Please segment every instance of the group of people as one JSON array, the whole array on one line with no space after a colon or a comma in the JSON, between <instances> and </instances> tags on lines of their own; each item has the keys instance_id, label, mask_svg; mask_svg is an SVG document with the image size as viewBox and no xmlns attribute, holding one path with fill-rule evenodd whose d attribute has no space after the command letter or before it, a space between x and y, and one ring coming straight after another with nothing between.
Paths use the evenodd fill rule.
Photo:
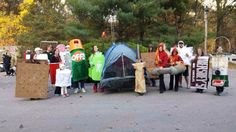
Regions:
<instances>
[{"instance_id":1,"label":"group of people","mask_svg":"<svg viewBox=\"0 0 236 132\"><path fill-rule=\"evenodd\" d=\"M186 83L186 88L190 88L189 81L189 73L190 67L192 62L196 62L200 56L204 56L205 55L202 49L201 48L197 48L194 55L192 54L190 50L187 50L187 46L185 45L183 41L178 41L177 45L174 45L170 50L170 52L167 50L164 43L160 43L157 47L157 48L155 52L155 63L156 67L161 68L165 68L179 64L185 65L185 69L184 72L178 74L172 75L170 75L169 89L167 90L173 90L176 92L178 91L179 87L182 87L182 80L183 76ZM160 74L159 76L158 74L159 80L159 89L161 94L165 92L166 88L164 78L164 74ZM215 94L219 95L222 94L224 88L220 87L216 88L217 93ZM151 78L150 81L152 86L156 86L155 78ZM220 45L217 49L217 54L222 54L222 48ZM200 88L197 88L195 92L199 93L203 93L203 89L199 87ZM149 45L149 52L154 52L154 49L152 45Z\"/></svg>"},{"instance_id":2,"label":"group of people","mask_svg":"<svg viewBox=\"0 0 236 132\"><path fill-rule=\"evenodd\" d=\"M186 51L186 46L185 46L183 41L179 41L177 46L172 47L170 53L166 50L165 45L164 43L160 43L157 48L156 52L155 63L157 67L162 68L168 67L170 66L174 66L180 63L184 64L186 68L186 70L182 73L174 75L170 75L170 79L169 88L168 90L175 90L177 93L179 86L182 87L182 75L184 76L187 86L188 89L189 85L189 78L188 80L189 72L189 68L188 68L191 62L190 61L192 57L190 52L187 49ZM160 93L164 93L166 90L166 88L164 80L164 74L160 74L159 76L160 84Z\"/></svg>"},{"instance_id":3,"label":"group of people","mask_svg":"<svg viewBox=\"0 0 236 132\"><path fill-rule=\"evenodd\" d=\"M88 58L89 62L90 63L87 63L85 51L81 42L79 39L75 39L70 41L70 45L65 46L63 50L62 49L62 48L58 46L54 48L53 47L52 45L48 45L46 51L44 51L40 48L35 48L34 52L35 52L31 57L31 62L35 63L39 62L36 56L40 56L42 54L47 54L48 64L50 65L50 69L51 83L56 86L55 87L54 96L58 96L62 95L64 97L68 97L69 95L66 88L70 88L74 89L74 94L81 92L85 93L86 92L85 85L84 85L89 76L93 81L94 82L93 89L94 92L102 92L105 90L102 88L100 88L99 83L101 76L102 71L105 60L103 53L99 51L98 47L94 44L91 48L91 52L92 50L90 57ZM68 86L58 86L56 80L57 69L63 70L66 69L70 71L71 79L69 83L72 85Z\"/></svg>"},{"instance_id":4,"label":"group of people","mask_svg":"<svg viewBox=\"0 0 236 132\"><path fill-rule=\"evenodd\" d=\"M88 77L92 79L94 83L93 88L93 92L102 92L105 90L99 87L99 83L101 79L102 70L104 65L105 59L104 55L99 51L97 46L93 45L92 49L92 53L88 59L90 63L87 63L86 58L85 51L81 42L78 38L70 41L70 45L65 46L65 51L64 49L62 53L59 48L53 49L52 45L48 46L46 51L44 52L39 48L35 48L35 53L32 60L36 60L36 56L42 53L47 54L48 58L48 62L51 64L56 63L60 63L64 65L67 65L66 68L71 70L71 86L67 86L73 88L75 93L81 92L85 93L86 91L84 84ZM183 76L186 82L186 87L189 88L189 68L192 62L197 60L199 56L203 56L204 54L202 49L198 48L195 55L192 54L183 41L180 41L170 49L170 52L167 51L164 43L160 43L157 47L156 52L151 44L148 49L149 52L155 52L155 59L154 64L155 62L156 67L163 68L174 66L181 64L185 66L185 71L174 75L170 75L169 90L174 90L176 93L182 85L182 78ZM165 84L164 78L164 74L158 75L159 79L159 87L161 95L167 90ZM65 97L69 96L67 89L63 89L59 86L55 86L55 92L54 92L56 96L62 95ZM156 86L156 81L152 77L150 80L152 86ZM200 89L196 89L196 92L203 93L203 89L199 88ZM218 88L217 91L218 94L223 92L223 90ZM69 60L72 62L66 62L68 59L65 54L69 55ZM60 68L59 66L56 68Z\"/></svg>"}]
</instances>

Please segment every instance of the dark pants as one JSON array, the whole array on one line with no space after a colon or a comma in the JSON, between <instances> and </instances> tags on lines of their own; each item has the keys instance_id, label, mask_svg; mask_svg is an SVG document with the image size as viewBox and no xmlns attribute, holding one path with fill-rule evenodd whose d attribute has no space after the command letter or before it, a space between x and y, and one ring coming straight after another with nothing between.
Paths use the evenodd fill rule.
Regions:
<instances>
[{"instance_id":1,"label":"dark pants","mask_svg":"<svg viewBox=\"0 0 236 132\"><path fill-rule=\"evenodd\" d=\"M72 86L73 88L84 88L84 80L79 80L81 81L76 81L72 83ZM79 83L80 83L80 87L79 87Z\"/></svg>"},{"instance_id":2,"label":"dark pants","mask_svg":"<svg viewBox=\"0 0 236 132\"><path fill-rule=\"evenodd\" d=\"M203 89L196 89L196 92L203 93Z\"/></svg>"},{"instance_id":3,"label":"dark pants","mask_svg":"<svg viewBox=\"0 0 236 132\"><path fill-rule=\"evenodd\" d=\"M7 75L10 75L11 74L10 69L10 65L8 64L4 64L4 69Z\"/></svg>"},{"instance_id":4,"label":"dark pants","mask_svg":"<svg viewBox=\"0 0 236 132\"><path fill-rule=\"evenodd\" d=\"M224 91L224 87L216 87L217 94L219 94L223 92Z\"/></svg>"},{"instance_id":5,"label":"dark pants","mask_svg":"<svg viewBox=\"0 0 236 132\"><path fill-rule=\"evenodd\" d=\"M56 87L54 93L55 94L61 94L61 87Z\"/></svg>"},{"instance_id":6,"label":"dark pants","mask_svg":"<svg viewBox=\"0 0 236 132\"><path fill-rule=\"evenodd\" d=\"M169 90L173 90L173 87L174 77L175 79L175 84L174 88L176 88L174 90L177 91L178 91L179 84L179 80L180 74L176 74L178 75L170 75L170 81L169 86Z\"/></svg>"},{"instance_id":7,"label":"dark pants","mask_svg":"<svg viewBox=\"0 0 236 132\"><path fill-rule=\"evenodd\" d=\"M160 84L160 93L164 93L162 92L166 91L164 80L164 74L160 74L159 76Z\"/></svg>"},{"instance_id":8,"label":"dark pants","mask_svg":"<svg viewBox=\"0 0 236 132\"><path fill-rule=\"evenodd\" d=\"M156 82L154 78L152 78L150 79L151 83L151 86L154 86L152 87L156 86Z\"/></svg>"}]
</instances>

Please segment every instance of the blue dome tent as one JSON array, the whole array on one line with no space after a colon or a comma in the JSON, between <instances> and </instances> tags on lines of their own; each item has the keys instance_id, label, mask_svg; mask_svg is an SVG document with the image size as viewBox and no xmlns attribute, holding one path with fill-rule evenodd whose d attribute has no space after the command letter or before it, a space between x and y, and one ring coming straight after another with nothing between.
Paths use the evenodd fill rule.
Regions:
<instances>
[{"instance_id":1,"label":"blue dome tent","mask_svg":"<svg viewBox=\"0 0 236 132\"><path fill-rule=\"evenodd\" d=\"M101 83L101 88L110 89L115 89L130 88L134 88L135 80L135 72L133 67L132 64L136 62L136 52L132 49L128 47L125 43L120 43L116 44L113 44L107 51L105 55L105 62L102 75L100 85Z\"/></svg>"}]
</instances>

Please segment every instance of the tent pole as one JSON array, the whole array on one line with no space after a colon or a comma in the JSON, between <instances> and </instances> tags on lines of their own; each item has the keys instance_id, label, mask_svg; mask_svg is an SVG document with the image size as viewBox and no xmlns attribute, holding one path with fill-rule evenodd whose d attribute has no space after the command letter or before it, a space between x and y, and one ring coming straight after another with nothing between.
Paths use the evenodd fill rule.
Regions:
<instances>
[{"instance_id":1,"label":"tent pole","mask_svg":"<svg viewBox=\"0 0 236 132\"><path fill-rule=\"evenodd\" d=\"M123 52L122 55L122 63L123 75L125 78L125 70L124 63Z\"/></svg>"}]
</instances>

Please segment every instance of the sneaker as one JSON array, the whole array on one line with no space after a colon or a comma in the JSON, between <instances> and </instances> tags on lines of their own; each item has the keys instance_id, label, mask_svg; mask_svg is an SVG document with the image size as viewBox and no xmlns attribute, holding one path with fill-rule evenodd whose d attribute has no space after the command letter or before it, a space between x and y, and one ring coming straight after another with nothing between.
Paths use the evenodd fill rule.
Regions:
<instances>
[{"instance_id":1,"label":"sneaker","mask_svg":"<svg viewBox=\"0 0 236 132\"><path fill-rule=\"evenodd\" d=\"M59 94L53 94L57 97L61 95Z\"/></svg>"},{"instance_id":2,"label":"sneaker","mask_svg":"<svg viewBox=\"0 0 236 132\"><path fill-rule=\"evenodd\" d=\"M65 94L66 97L70 97L69 96L68 92L67 94Z\"/></svg>"},{"instance_id":3,"label":"sneaker","mask_svg":"<svg viewBox=\"0 0 236 132\"><path fill-rule=\"evenodd\" d=\"M83 87L81 90L84 94L86 91Z\"/></svg>"},{"instance_id":4,"label":"sneaker","mask_svg":"<svg viewBox=\"0 0 236 132\"><path fill-rule=\"evenodd\" d=\"M79 88L76 88L74 92L75 94L79 93Z\"/></svg>"}]
</instances>

